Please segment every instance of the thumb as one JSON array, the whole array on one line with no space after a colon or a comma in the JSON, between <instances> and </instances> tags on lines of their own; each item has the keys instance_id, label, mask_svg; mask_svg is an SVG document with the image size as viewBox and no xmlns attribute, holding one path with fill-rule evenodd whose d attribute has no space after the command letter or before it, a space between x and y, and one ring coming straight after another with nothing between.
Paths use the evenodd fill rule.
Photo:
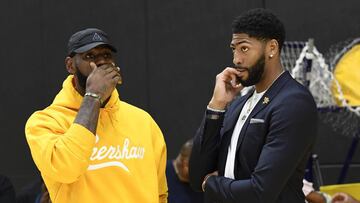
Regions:
<instances>
[{"instance_id":1,"label":"thumb","mask_svg":"<svg viewBox=\"0 0 360 203\"><path fill-rule=\"evenodd\" d=\"M92 73L96 68L97 70L97 66L94 62L90 62L90 66L92 69Z\"/></svg>"}]
</instances>

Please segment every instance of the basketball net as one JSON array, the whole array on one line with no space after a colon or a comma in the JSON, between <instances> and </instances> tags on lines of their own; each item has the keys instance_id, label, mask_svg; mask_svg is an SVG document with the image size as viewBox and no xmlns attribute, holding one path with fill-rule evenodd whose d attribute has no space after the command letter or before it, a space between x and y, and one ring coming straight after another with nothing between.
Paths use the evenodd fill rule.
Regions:
<instances>
[{"instance_id":1,"label":"basketball net","mask_svg":"<svg viewBox=\"0 0 360 203\"><path fill-rule=\"evenodd\" d=\"M320 119L325 123L330 125L335 131L347 136L359 136L360 116L360 107L356 107L350 106L344 96L341 86L334 76L332 71L341 57L349 48L344 47L336 52L333 48L329 58L331 68L326 62L324 56L314 47L312 39L307 42L285 42L281 58L284 68L290 71L291 75L299 82L305 86L307 86L313 96L319 111ZM341 102L339 106L336 102L332 92L332 85L338 94L336 100ZM356 42L352 42L353 45Z\"/></svg>"}]
</instances>

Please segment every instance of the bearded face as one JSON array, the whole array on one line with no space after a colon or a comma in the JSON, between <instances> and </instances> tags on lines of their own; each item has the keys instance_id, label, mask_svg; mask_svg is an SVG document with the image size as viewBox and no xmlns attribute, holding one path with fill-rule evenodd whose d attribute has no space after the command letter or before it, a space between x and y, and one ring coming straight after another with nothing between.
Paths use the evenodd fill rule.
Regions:
<instances>
[{"instance_id":1,"label":"bearded face","mask_svg":"<svg viewBox=\"0 0 360 203\"><path fill-rule=\"evenodd\" d=\"M246 87L254 85L258 83L261 79L264 71L265 63L265 56L263 52L262 54L256 62L254 66L246 69L248 72L248 76L246 79L240 78L238 78L239 82L244 86Z\"/></svg>"}]
</instances>

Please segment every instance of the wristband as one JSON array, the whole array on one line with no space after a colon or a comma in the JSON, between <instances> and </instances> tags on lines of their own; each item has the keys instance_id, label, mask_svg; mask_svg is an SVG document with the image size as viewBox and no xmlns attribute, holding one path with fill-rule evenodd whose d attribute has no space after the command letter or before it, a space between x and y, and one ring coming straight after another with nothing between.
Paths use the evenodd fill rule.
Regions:
<instances>
[{"instance_id":1,"label":"wristband","mask_svg":"<svg viewBox=\"0 0 360 203\"><path fill-rule=\"evenodd\" d=\"M224 110L215 109L208 106L207 105L207 110L218 113L223 113L227 110L224 109Z\"/></svg>"},{"instance_id":2,"label":"wristband","mask_svg":"<svg viewBox=\"0 0 360 203\"><path fill-rule=\"evenodd\" d=\"M102 101L101 97L97 94L89 92L87 92L87 94L86 92L84 96L87 96L98 99L100 103L101 106L103 102Z\"/></svg>"}]
</instances>

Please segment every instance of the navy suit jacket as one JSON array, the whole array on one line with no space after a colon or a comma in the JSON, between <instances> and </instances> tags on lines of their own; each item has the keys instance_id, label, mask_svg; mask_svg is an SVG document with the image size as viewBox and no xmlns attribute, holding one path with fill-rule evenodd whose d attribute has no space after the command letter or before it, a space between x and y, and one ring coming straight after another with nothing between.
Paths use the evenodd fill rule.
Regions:
<instances>
[{"instance_id":1,"label":"navy suit jacket","mask_svg":"<svg viewBox=\"0 0 360 203\"><path fill-rule=\"evenodd\" d=\"M235 124L247 99L251 96L252 92L233 101L222 118L215 120L204 117L202 122L195 136L189 167L191 185L196 190L200 190L203 179L208 174L217 170L220 176L211 176L207 181L205 187L205 202L231 202L258 203L305 203L304 196L302 189L302 181L306 164L317 134L317 111L315 102L310 92L303 86L293 79L289 73L285 71L268 89L250 114L241 130L238 140L235 161L234 172L235 180L223 177L226 162L228 149Z\"/></svg>"}]
</instances>

